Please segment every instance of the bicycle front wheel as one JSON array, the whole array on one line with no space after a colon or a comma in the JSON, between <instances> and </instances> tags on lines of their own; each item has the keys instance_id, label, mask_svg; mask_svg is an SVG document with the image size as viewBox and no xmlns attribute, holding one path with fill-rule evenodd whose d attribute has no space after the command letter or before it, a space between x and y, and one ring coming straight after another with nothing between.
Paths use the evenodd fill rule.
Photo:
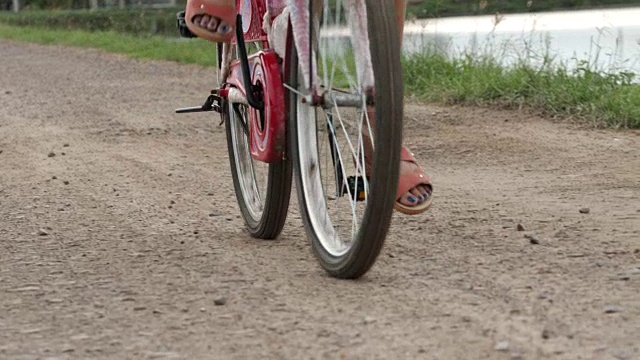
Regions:
<instances>
[{"instance_id":1,"label":"bicycle front wheel","mask_svg":"<svg viewBox=\"0 0 640 360\"><path fill-rule=\"evenodd\" d=\"M399 37L392 0L312 0L316 3L308 10L306 35L301 35L305 17L292 14L296 48L290 47L286 80L289 96L290 125L289 130L301 214L315 254L326 271L337 278L358 278L368 271L375 261L384 243L391 221L396 192L402 136L403 92Z\"/></svg>"}]
</instances>

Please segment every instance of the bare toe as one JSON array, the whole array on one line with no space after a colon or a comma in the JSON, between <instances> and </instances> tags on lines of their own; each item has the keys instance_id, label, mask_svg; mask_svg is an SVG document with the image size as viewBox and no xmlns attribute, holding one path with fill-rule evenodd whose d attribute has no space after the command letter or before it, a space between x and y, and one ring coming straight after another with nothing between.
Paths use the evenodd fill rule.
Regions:
<instances>
[{"instance_id":1,"label":"bare toe","mask_svg":"<svg viewBox=\"0 0 640 360\"><path fill-rule=\"evenodd\" d=\"M219 23L218 19L214 17L212 17L209 21L207 25L207 30L214 32L216 31Z\"/></svg>"},{"instance_id":2,"label":"bare toe","mask_svg":"<svg viewBox=\"0 0 640 360\"><path fill-rule=\"evenodd\" d=\"M416 187L416 188L411 189L409 192L411 195L417 199L417 203L421 203L424 199L423 193Z\"/></svg>"},{"instance_id":3,"label":"bare toe","mask_svg":"<svg viewBox=\"0 0 640 360\"><path fill-rule=\"evenodd\" d=\"M199 23L197 24L201 27L206 28L208 23L209 23L210 17L207 15L203 15L200 19Z\"/></svg>"},{"instance_id":4,"label":"bare toe","mask_svg":"<svg viewBox=\"0 0 640 360\"><path fill-rule=\"evenodd\" d=\"M400 203L401 203L406 206L415 206L417 203L418 205L418 198L414 196L410 193L406 193L399 199Z\"/></svg>"}]
</instances>

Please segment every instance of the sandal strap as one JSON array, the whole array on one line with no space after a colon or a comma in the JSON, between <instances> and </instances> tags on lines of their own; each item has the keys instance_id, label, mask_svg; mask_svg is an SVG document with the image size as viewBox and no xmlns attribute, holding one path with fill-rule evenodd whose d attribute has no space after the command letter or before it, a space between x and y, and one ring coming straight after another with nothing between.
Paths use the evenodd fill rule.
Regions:
<instances>
[{"instance_id":1,"label":"sandal strap","mask_svg":"<svg viewBox=\"0 0 640 360\"><path fill-rule=\"evenodd\" d=\"M416 159L414 155L407 147L403 146L401 148L401 161L406 161L414 163L416 163Z\"/></svg>"},{"instance_id":2,"label":"sandal strap","mask_svg":"<svg viewBox=\"0 0 640 360\"><path fill-rule=\"evenodd\" d=\"M416 170L410 173L406 173L399 176L398 185L396 196L396 199L399 199L400 197L411 189L421 184L432 186L430 179L425 172L423 168L418 165L414 156L409 149L403 146L401 152L401 161L405 161L413 163L417 166Z\"/></svg>"}]
</instances>

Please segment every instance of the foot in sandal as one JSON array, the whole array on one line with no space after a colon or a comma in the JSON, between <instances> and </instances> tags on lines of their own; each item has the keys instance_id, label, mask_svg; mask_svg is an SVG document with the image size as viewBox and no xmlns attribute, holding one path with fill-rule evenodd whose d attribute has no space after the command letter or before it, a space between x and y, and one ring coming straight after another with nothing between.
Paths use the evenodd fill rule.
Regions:
<instances>
[{"instance_id":1,"label":"foot in sandal","mask_svg":"<svg viewBox=\"0 0 640 360\"><path fill-rule=\"evenodd\" d=\"M431 205L432 199L433 187L429 178L421 167L418 165L414 156L406 147L402 147L400 169L400 173L396 200L395 209L400 212L411 215L419 214L427 210Z\"/></svg>"},{"instance_id":2,"label":"foot in sandal","mask_svg":"<svg viewBox=\"0 0 640 360\"><path fill-rule=\"evenodd\" d=\"M234 28L236 20L236 11L235 0L188 0L185 11L186 12L178 14L178 25L181 34L185 33L215 42L229 42L234 35ZM186 27L189 31L182 31L181 24Z\"/></svg>"}]
</instances>

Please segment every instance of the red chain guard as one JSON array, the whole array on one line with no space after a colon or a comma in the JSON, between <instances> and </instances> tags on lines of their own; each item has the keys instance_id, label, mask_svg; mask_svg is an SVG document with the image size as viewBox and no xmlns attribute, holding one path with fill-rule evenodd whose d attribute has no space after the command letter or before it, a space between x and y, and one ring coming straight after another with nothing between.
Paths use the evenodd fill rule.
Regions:
<instances>
[{"instance_id":1,"label":"red chain guard","mask_svg":"<svg viewBox=\"0 0 640 360\"><path fill-rule=\"evenodd\" d=\"M263 50L252 55L248 58L253 85L261 83L264 97L264 125L258 111L252 107L249 112L250 146L250 152L253 159L269 163L281 161L285 158L286 140L285 132L286 126L285 100L284 89L280 72L280 66L277 55L271 50ZM227 87L231 85L239 89L242 93L246 94L243 84L241 65L239 61L234 60L231 65L231 71L227 81Z\"/></svg>"}]
</instances>

